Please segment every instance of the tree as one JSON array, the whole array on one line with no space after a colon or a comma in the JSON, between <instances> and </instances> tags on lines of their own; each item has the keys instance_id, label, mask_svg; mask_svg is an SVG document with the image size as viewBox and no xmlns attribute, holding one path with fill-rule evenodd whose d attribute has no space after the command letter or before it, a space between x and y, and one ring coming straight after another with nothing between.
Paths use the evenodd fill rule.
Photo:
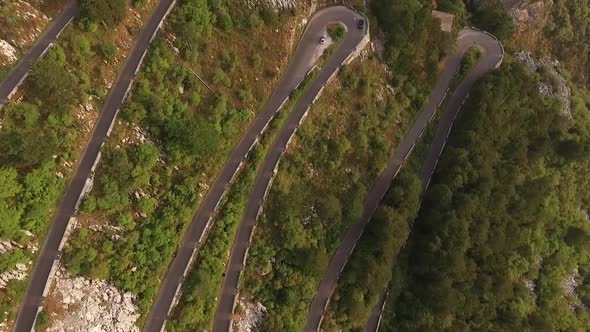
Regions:
<instances>
[{"instance_id":1,"label":"tree","mask_svg":"<svg viewBox=\"0 0 590 332\"><path fill-rule=\"evenodd\" d=\"M176 36L176 42L179 47L185 56L196 50L195 47L208 39L212 31L211 16L208 6L207 0L193 0L186 1L176 7L175 14L171 20L172 26Z\"/></svg>"},{"instance_id":2,"label":"tree","mask_svg":"<svg viewBox=\"0 0 590 332\"><path fill-rule=\"evenodd\" d=\"M16 235L20 230L20 225L19 223L22 211L16 208L14 204L10 204L6 202L0 201L0 238L10 238Z\"/></svg>"},{"instance_id":3,"label":"tree","mask_svg":"<svg viewBox=\"0 0 590 332\"><path fill-rule=\"evenodd\" d=\"M219 134L214 125L205 120L185 119L171 119L166 123L165 128L164 139L169 147L170 152L173 157L179 159L184 159L180 156L189 156L193 158L205 158L213 153L219 143Z\"/></svg>"},{"instance_id":4,"label":"tree","mask_svg":"<svg viewBox=\"0 0 590 332\"><path fill-rule=\"evenodd\" d=\"M139 200L138 204L138 208L139 212L145 215L151 215L151 214L155 209L157 205L157 200L154 198L148 197L144 197Z\"/></svg>"},{"instance_id":5,"label":"tree","mask_svg":"<svg viewBox=\"0 0 590 332\"><path fill-rule=\"evenodd\" d=\"M129 4L129 0L81 0L80 3L81 13L82 17L87 19L92 22L101 23L106 27L110 28L117 25L125 18Z\"/></svg>"},{"instance_id":6,"label":"tree","mask_svg":"<svg viewBox=\"0 0 590 332\"><path fill-rule=\"evenodd\" d=\"M13 197L21 191L21 187L18 181L18 175L15 169L11 168L0 168L0 200Z\"/></svg>"},{"instance_id":7,"label":"tree","mask_svg":"<svg viewBox=\"0 0 590 332\"><path fill-rule=\"evenodd\" d=\"M512 18L508 15L499 2L493 1L479 7L475 12L474 21L483 29L493 34L501 40L508 40L511 38L514 31L514 24Z\"/></svg>"},{"instance_id":8,"label":"tree","mask_svg":"<svg viewBox=\"0 0 590 332\"><path fill-rule=\"evenodd\" d=\"M64 50L57 46L50 49L46 57L35 63L31 72L30 81L31 86L30 93L41 101L44 110L58 115L62 115L75 105L81 102L82 92L75 76L69 71Z\"/></svg>"}]
</instances>

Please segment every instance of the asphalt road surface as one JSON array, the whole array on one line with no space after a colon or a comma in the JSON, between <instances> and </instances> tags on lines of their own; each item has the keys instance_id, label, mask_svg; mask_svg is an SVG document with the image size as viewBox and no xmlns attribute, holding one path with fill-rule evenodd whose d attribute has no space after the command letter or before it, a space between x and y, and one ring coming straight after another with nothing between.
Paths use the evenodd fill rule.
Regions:
<instances>
[{"instance_id":1,"label":"asphalt road surface","mask_svg":"<svg viewBox=\"0 0 590 332\"><path fill-rule=\"evenodd\" d=\"M16 66L10 72L0 84L0 109L7 103L13 92L19 86L29 73L33 62L41 58L53 42L56 41L60 34L79 12L78 2L75 0L71 0L56 18L53 19L50 25L25 54Z\"/></svg>"},{"instance_id":2,"label":"asphalt road surface","mask_svg":"<svg viewBox=\"0 0 590 332\"><path fill-rule=\"evenodd\" d=\"M75 173L57 210L41 251L37 260L14 326L13 331L20 332L30 331L34 326L38 309L43 304L44 296L44 290L48 282L54 262L59 260L60 251L59 247L67 228L69 219L75 214L75 207L84 187L86 180L91 175L92 168L107 137L110 128L114 121L119 109L122 105L128 90L154 35L158 30L160 24L176 0L161 0L149 20L144 26L137 39L104 105L89 142L79 163Z\"/></svg>"},{"instance_id":3,"label":"asphalt road surface","mask_svg":"<svg viewBox=\"0 0 590 332\"><path fill-rule=\"evenodd\" d=\"M427 188L437 163L442 152L455 119L474 84L481 78L499 65L503 59L504 51L500 43L491 35L478 31L466 28L460 33L456 52L450 56L443 72L434 90L429 104L422 112L409 134L404 140L392 159L388 168L384 173L387 177L381 176L365 203L365 213L360 223L363 227L352 226L359 231L348 231L343 242L329 265L328 271L320 285L320 291L314 300L316 306L312 305L308 318L309 331L316 331L312 326L318 327L321 321L320 305L326 305L334 289L339 273L334 272L342 270L358 239L362 235L362 230L373 214L386 192L391 181L401 166L398 160L406 158L416 143L418 137L415 133L422 133L428 122L433 116L444 97L447 90L451 85L454 76L461 63L464 53L468 48L477 45L484 50L484 54L478 63L459 84L448 99L447 108L441 118L420 173L424 191ZM376 306L372 309L370 317L365 326L366 331L373 332L378 330L382 312L388 291L384 290Z\"/></svg>"},{"instance_id":4,"label":"asphalt road surface","mask_svg":"<svg viewBox=\"0 0 590 332\"><path fill-rule=\"evenodd\" d=\"M266 159L262 171L259 175L249 201L245 216L240 224L221 292L213 331L229 331L233 309L234 295L237 291L237 284L257 213L263 194L275 166L285 149L287 141L298 126L303 114L323 86L346 58L353 53L368 32L365 26L362 30L357 28L357 20L362 16L345 7L332 7L317 12L310 20L286 71L278 86L230 155L201 204L186 232L181 245L164 279L146 325L145 331L156 332L161 330L173 305L174 298L184 278L208 227L213 214L237 171L251 149L290 95L303 80L314 64L310 57L318 48L321 36L325 34L326 25L333 22L343 22L348 28L348 33L328 62L322 69L311 86L301 98L292 114L289 116Z\"/></svg>"}]
</instances>

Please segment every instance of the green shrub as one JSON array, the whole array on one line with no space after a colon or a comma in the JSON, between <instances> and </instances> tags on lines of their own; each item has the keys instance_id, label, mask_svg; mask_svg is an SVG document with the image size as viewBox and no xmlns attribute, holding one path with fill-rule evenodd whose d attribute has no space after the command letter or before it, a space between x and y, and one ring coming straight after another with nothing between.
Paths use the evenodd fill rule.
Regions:
<instances>
[{"instance_id":1,"label":"green shrub","mask_svg":"<svg viewBox=\"0 0 590 332\"><path fill-rule=\"evenodd\" d=\"M100 23L104 26L110 29L119 24L126 16L129 4L129 0L80 0L81 16L91 22Z\"/></svg>"}]
</instances>

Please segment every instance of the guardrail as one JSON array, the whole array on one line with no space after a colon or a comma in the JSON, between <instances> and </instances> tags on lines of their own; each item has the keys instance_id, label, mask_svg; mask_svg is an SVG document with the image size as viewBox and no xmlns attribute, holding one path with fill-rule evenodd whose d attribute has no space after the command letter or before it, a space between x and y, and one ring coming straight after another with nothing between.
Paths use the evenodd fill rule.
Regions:
<instances>
[{"instance_id":1,"label":"guardrail","mask_svg":"<svg viewBox=\"0 0 590 332\"><path fill-rule=\"evenodd\" d=\"M66 225L66 229L61 239L56 256L53 262L51 270L45 282L43 296L43 298L38 309L37 314L42 310L42 306L59 265L62 253L62 250L75 224L76 220L73 216L68 219ZM79 207L85 195L90 191L89 189L92 185L92 181L97 166L101 157L100 151L106 142L104 140L101 144L101 148L94 161L89 175L86 180L86 183L77 200L75 206L74 214L77 213ZM161 27L163 22L175 5L176 0L173 0L165 13L162 17L155 31L151 36L150 43L152 42L154 37ZM129 82L120 105L122 105L130 93L135 77L134 76ZM107 137L109 137L115 123L117 116L121 109L117 108L109 126L107 133ZM135 74L138 72L149 48L146 48L143 53L134 71ZM36 322L37 317L35 317Z\"/></svg>"},{"instance_id":2,"label":"guardrail","mask_svg":"<svg viewBox=\"0 0 590 332\"><path fill-rule=\"evenodd\" d=\"M256 218L259 218L262 213L273 182L278 172L279 164L283 157L286 150L295 134L307 116L312 106L319 98L325 89L335 78L341 69L346 65L352 62L368 44L370 40L370 35L368 21L365 16L365 21L367 24L367 31L363 38L355 48L340 64L329 77L325 83L321 87L316 95L313 99L312 104L307 107L294 130L291 134L274 168L273 173L268 183L261 203ZM242 273L245 267L250 248L252 244L253 236L257 223L254 223L252 233L251 231L245 255L242 263L242 267L239 272L238 283L241 281ZM232 314L235 310L239 296L239 290L234 295ZM233 326L233 319L230 325L229 332L232 332ZM312 72L316 66L314 66L308 73ZM359 13L359 15L364 16Z\"/></svg>"},{"instance_id":3,"label":"guardrail","mask_svg":"<svg viewBox=\"0 0 590 332\"><path fill-rule=\"evenodd\" d=\"M229 186L233 183L246 162L249 155L259 142L262 136L266 131L272 121L282 109L289 99L288 95L267 122L259 134L250 146L238 165L226 187L219 199L218 199L212 212L205 226L204 230L192 251L191 256L174 294L174 299L168 310L168 315L170 314L173 308L179 301L181 294L181 287L193 265L199 249L203 244L206 238L206 235L212 226L214 221L214 216L218 211L218 209L224 197L228 191ZM234 310L237 303L237 297L234 297ZM163 331L165 328L167 320L165 320L161 330Z\"/></svg>"},{"instance_id":4,"label":"guardrail","mask_svg":"<svg viewBox=\"0 0 590 332\"><path fill-rule=\"evenodd\" d=\"M461 102L458 111L454 115L449 127L444 138L442 147L439 151L432 170L425 185L423 187L422 194L426 191L429 186L433 174L439 161L445 146L446 146L452 128L457 117L468 98L470 94L468 93ZM495 64L494 69L499 68L503 62L505 51L501 41L496 37L490 33L474 27L466 27L463 29L469 29L483 33L494 39L499 45L501 49L501 56L497 63ZM380 309L380 313L375 331L368 331L371 332L378 332L382 319L383 312L389 292L389 286L388 286L383 303ZM440 109L446 98L447 98L451 88L449 87L438 105L437 109ZM402 245L400 251L404 249L410 236L408 236ZM460 67L458 67L452 80L453 82L456 78ZM435 112L429 121L430 122L434 118Z\"/></svg>"}]
</instances>

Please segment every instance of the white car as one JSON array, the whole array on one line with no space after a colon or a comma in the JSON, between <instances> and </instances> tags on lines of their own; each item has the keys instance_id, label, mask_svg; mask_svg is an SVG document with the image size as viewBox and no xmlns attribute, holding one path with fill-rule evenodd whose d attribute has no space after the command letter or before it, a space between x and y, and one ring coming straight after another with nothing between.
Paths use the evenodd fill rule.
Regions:
<instances>
[{"instance_id":1,"label":"white car","mask_svg":"<svg viewBox=\"0 0 590 332\"><path fill-rule=\"evenodd\" d=\"M320 39L320 43L323 44L325 44L326 40L326 37L324 36L323 35Z\"/></svg>"}]
</instances>

